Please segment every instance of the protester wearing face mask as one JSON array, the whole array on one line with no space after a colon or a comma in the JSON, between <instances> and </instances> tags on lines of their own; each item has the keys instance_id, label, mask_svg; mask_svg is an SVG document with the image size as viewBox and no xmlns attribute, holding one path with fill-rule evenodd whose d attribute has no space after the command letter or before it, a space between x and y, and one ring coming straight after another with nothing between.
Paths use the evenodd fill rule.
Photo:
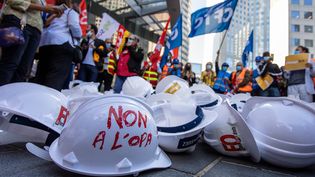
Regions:
<instances>
[{"instance_id":1,"label":"protester wearing face mask","mask_svg":"<svg viewBox=\"0 0 315 177\"><path fill-rule=\"evenodd\" d=\"M195 73L192 70L191 65L190 63L186 63L186 64L183 71L182 76L182 78L188 82L189 84L189 86L191 86L195 83L196 83Z\"/></svg>"},{"instance_id":2,"label":"protester wearing face mask","mask_svg":"<svg viewBox=\"0 0 315 177\"><path fill-rule=\"evenodd\" d=\"M107 51L105 42L102 40L96 38L96 35L98 31L97 27L94 25L89 25L87 36L88 40L87 39L88 44L88 48L84 48L82 45L83 50L82 51L84 60L83 61L79 68L79 74L78 79L83 81L86 82L97 82L98 73L103 70L104 59L107 55Z\"/></svg>"},{"instance_id":3,"label":"protester wearing face mask","mask_svg":"<svg viewBox=\"0 0 315 177\"><path fill-rule=\"evenodd\" d=\"M213 87L215 81L216 75L216 74L213 70L213 64L210 62L209 61L206 65L206 70L201 73L201 78L200 78L202 82L211 87Z\"/></svg>"},{"instance_id":4,"label":"protester wearing face mask","mask_svg":"<svg viewBox=\"0 0 315 177\"><path fill-rule=\"evenodd\" d=\"M219 68L219 52L217 52L217 57L215 63L215 68L217 77L215 83L213 87L214 91L217 93L223 94L229 92L230 90L230 78L231 74L227 71L229 67L230 66L226 63L223 63L221 67L221 71Z\"/></svg>"},{"instance_id":5,"label":"protester wearing face mask","mask_svg":"<svg viewBox=\"0 0 315 177\"><path fill-rule=\"evenodd\" d=\"M286 71L286 74L284 75L288 81L288 96L292 96L296 98L310 103L314 100L312 94L315 94L314 88L314 84L312 79L315 75L315 71L313 68L312 64L306 64L306 68L302 70L292 71ZM295 51L295 54L305 53L309 53L309 49L303 46L298 46Z\"/></svg>"},{"instance_id":6,"label":"protester wearing face mask","mask_svg":"<svg viewBox=\"0 0 315 177\"><path fill-rule=\"evenodd\" d=\"M112 61L113 63L111 56L113 49L112 43L112 39L109 38L105 40L105 43L107 55L104 60L103 69L102 71L99 71L98 76L98 82L100 83L99 87L99 91L101 91L102 86L104 85L104 91L108 91L111 89L112 79L113 81L113 76L109 71L112 65Z\"/></svg>"},{"instance_id":7,"label":"protester wearing face mask","mask_svg":"<svg viewBox=\"0 0 315 177\"><path fill-rule=\"evenodd\" d=\"M160 76L159 80L161 80L165 78L165 77L169 75L172 70L172 65L171 61L172 59L172 55L173 54L169 53L167 61L167 63L163 66L161 75Z\"/></svg>"},{"instance_id":8,"label":"protester wearing face mask","mask_svg":"<svg viewBox=\"0 0 315 177\"><path fill-rule=\"evenodd\" d=\"M255 61L256 69L253 70L252 77L252 96L259 96L260 90L260 88L258 84L257 83L256 78L259 77L258 71L257 68L262 64L263 58L264 57L258 56L255 59Z\"/></svg>"},{"instance_id":9,"label":"protester wearing face mask","mask_svg":"<svg viewBox=\"0 0 315 177\"><path fill-rule=\"evenodd\" d=\"M251 93L252 91L252 85L251 80L250 71L245 68L241 62L238 62L236 66L236 72L233 72L232 75L232 81L235 81L235 85L233 85L233 92L236 93Z\"/></svg>"},{"instance_id":10,"label":"protester wearing face mask","mask_svg":"<svg viewBox=\"0 0 315 177\"><path fill-rule=\"evenodd\" d=\"M264 83L265 86L263 87L260 86L261 90L260 92L260 96L269 97L281 97L278 84L280 82L278 81L282 79L282 72L278 66L279 65L275 64L272 63L273 59L270 55L270 53L268 52L264 52L263 56L264 60L263 60L261 65L258 66L257 70L261 80L256 82L260 82Z\"/></svg>"},{"instance_id":11,"label":"protester wearing face mask","mask_svg":"<svg viewBox=\"0 0 315 177\"><path fill-rule=\"evenodd\" d=\"M119 55L117 69L115 84L114 89L114 93L120 93L122 89L122 86L127 78L130 77L139 75L141 72L141 64L144 58L143 49L139 48L138 45L139 40L135 35L131 35L131 36L127 38L126 43L123 49L121 54Z\"/></svg>"}]
</instances>

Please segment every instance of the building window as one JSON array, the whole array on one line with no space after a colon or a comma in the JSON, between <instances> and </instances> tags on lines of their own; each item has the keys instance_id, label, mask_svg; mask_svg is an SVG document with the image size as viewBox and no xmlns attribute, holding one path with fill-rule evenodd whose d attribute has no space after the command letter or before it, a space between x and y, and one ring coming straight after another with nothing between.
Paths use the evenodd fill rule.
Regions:
<instances>
[{"instance_id":1,"label":"building window","mask_svg":"<svg viewBox=\"0 0 315 177\"><path fill-rule=\"evenodd\" d=\"M296 38L293 38L291 42L292 42L292 46L299 46L300 44L300 39Z\"/></svg>"},{"instance_id":2,"label":"building window","mask_svg":"<svg viewBox=\"0 0 315 177\"><path fill-rule=\"evenodd\" d=\"M291 0L291 4L299 5L299 0Z\"/></svg>"},{"instance_id":3,"label":"building window","mask_svg":"<svg viewBox=\"0 0 315 177\"><path fill-rule=\"evenodd\" d=\"M304 28L304 32L307 33L313 33L313 26L309 25L305 25Z\"/></svg>"},{"instance_id":4,"label":"building window","mask_svg":"<svg viewBox=\"0 0 315 177\"><path fill-rule=\"evenodd\" d=\"M300 25L292 25L291 28L291 32L300 32Z\"/></svg>"},{"instance_id":5,"label":"building window","mask_svg":"<svg viewBox=\"0 0 315 177\"><path fill-rule=\"evenodd\" d=\"M294 19L299 19L300 17L300 12L295 10L292 10L291 13L291 18Z\"/></svg>"},{"instance_id":6,"label":"building window","mask_svg":"<svg viewBox=\"0 0 315 177\"><path fill-rule=\"evenodd\" d=\"M311 6L312 6L313 3L311 2L314 0L304 0L304 5Z\"/></svg>"},{"instance_id":7,"label":"building window","mask_svg":"<svg viewBox=\"0 0 315 177\"><path fill-rule=\"evenodd\" d=\"M308 19L309 20L313 19L313 12L310 12L308 11L304 13L304 19Z\"/></svg>"},{"instance_id":8,"label":"building window","mask_svg":"<svg viewBox=\"0 0 315 177\"><path fill-rule=\"evenodd\" d=\"M308 47L313 47L314 45L313 44L313 40L306 39L304 42L305 42L305 46Z\"/></svg>"}]
</instances>

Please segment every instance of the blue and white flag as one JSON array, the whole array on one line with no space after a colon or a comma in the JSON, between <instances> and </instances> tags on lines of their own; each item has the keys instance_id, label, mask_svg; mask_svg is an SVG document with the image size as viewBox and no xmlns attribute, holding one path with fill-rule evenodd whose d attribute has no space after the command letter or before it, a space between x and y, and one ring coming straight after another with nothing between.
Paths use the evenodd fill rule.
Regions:
<instances>
[{"instance_id":1,"label":"blue and white flag","mask_svg":"<svg viewBox=\"0 0 315 177\"><path fill-rule=\"evenodd\" d=\"M172 26L172 31L166 44L166 47L170 50L171 50L178 47L182 45L182 16L180 13L180 15L177 20L177 21L173 27Z\"/></svg>"},{"instance_id":2,"label":"blue and white flag","mask_svg":"<svg viewBox=\"0 0 315 177\"><path fill-rule=\"evenodd\" d=\"M242 62L244 66L245 67L246 67L248 60L250 52L253 52L254 35L254 31L252 31L246 44L246 46L243 52L242 57Z\"/></svg>"},{"instance_id":3,"label":"blue and white flag","mask_svg":"<svg viewBox=\"0 0 315 177\"><path fill-rule=\"evenodd\" d=\"M221 32L228 29L238 2L238 0L227 0L223 2L207 8L203 8L195 12L191 15L191 31L188 37L192 37L209 33L216 33Z\"/></svg>"}]
</instances>

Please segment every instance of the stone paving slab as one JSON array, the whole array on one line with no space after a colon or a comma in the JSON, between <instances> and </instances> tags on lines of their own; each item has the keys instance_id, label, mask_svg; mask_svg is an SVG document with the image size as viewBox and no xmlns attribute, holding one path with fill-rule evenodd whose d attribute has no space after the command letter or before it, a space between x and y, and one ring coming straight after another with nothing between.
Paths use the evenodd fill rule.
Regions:
<instances>
[{"instance_id":1,"label":"stone paving slab","mask_svg":"<svg viewBox=\"0 0 315 177\"><path fill-rule=\"evenodd\" d=\"M172 161L172 167L168 169L161 169L151 170L140 173L139 177L195 177L199 176L210 177L284 177L288 176L311 177L315 177L315 165L308 168L297 170L279 168L271 165L265 162L262 162L257 164L253 162L248 158L235 158L223 156L214 151L212 148L203 143L199 143L194 153L168 154ZM34 156L25 150L25 145L23 144L17 144L4 146L0 146L0 177L43 177L41 176L50 177L84 177L81 175L75 174L64 170L55 165L53 162L48 162L40 159Z\"/></svg>"},{"instance_id":2,"label":"stone paving slab","mask_svg":"<svg viewBox=\"0 0 315 177\"><path fill-rule=\"evenodd\" d=\"M238 164L226 162L220 162L203 176L206 177L233 177L237 176L242 177L294 177L291 175L279 173L273 171L269 171L260 169L254 167Z\"/></svg>"}]
</instances>

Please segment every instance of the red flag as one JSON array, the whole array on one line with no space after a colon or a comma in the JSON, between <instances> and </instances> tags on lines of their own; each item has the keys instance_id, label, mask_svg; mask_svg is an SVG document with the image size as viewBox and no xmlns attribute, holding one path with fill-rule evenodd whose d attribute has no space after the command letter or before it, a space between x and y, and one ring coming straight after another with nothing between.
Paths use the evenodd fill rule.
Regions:
<instances>
[{"instance_id":1,"label":"red flag","mask_svg":"<svg viewBox=\"0 0 315 177\"><path fill-rule=\"evenodd\" d=\"M46 0L46 3L50 5L55 5L55 0Z\"/></svg>"},{"instance_id":2,"label":"red flag","mask_svg":"<svg viewBox=\"0 0 315 177\"><path fill-rule=\"evenodd\" d=\"M175 48L169 52L173 53L172 54L172 59L178 58L176 59L178 59L179 54L178 56L179 52L179 47Z\"/></svg>"},{"instance_id":3,"label":"red flag","mask_svg":"<svg viewBox=\"0 0 315 177\"><path fill-rule=\"evenodd\" d=\"M168 28L170 21L170 16L163 31L156 46L154 51L150 58L150 60L152 64L152 66L156 66L156 64L161 58L160 53L163 46L164 48L165 40Z\"/></svg>"},{"instance_id":4,"label":"red flag","mask_svg":"<svg viewBox=\"0 0 315 177\"><path fill-rule=\"evenodd\" d=\"M80 24L83 35L84 37L86 34L87 27L88 23L87 10L86 0L82 0L80 4L80 9L81 13L80 14Z\"/></svg>"},{"instance_id":5,"label":"red flag","mask_svg":"<svg viewBox=\"0 0 315 177\"><path fill-rule=\"evenodd\" d=\"M125 42L127 36L128 37L130 34L124 27L123 25L119 25L119 27L117 31L116 49L116 53L119 55L122 51L124 45L126 41Z\"/></svg>"}]
</instances>

